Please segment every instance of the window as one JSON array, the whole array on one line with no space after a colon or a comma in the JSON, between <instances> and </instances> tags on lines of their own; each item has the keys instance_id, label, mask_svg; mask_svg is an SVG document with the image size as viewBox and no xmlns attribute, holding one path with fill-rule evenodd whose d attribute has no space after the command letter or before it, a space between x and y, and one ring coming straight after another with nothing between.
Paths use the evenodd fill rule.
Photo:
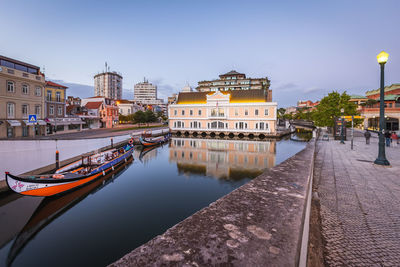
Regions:
<instances>
[{"instance_id":1,"label":"window","mask_svg":"<svg viewBox=\"0 0 400 267\"><path fill-rule=\"evenodd\" d=\"M258 109L255 109L255 116L258 116L259 112L258 113Z\"/></svg>"},{"instance_id":2,"label":"window","mask_svg":"<svg viewBox=\"0 0 400 267\"><path fill-rule=\"evenodd\" d=\"M211 117L224 117L224 109L222 108L213 108L211 111Z\"/></svg>"},{"instance_id":3,"label":"window","mask_svg":"<svg viewBox=\"0 0 400 267\"><path fill-rule=\"evenodd\" d=\"M56 92L56 100L57 102L61 102L61 93L60 92Z\"/></svg>"},{"instance_id":4,"label":"window","mask_svg":"<svg viewBox=\"0 0 400 267\"><path fill-rule=\"evenodd\" d=\"M237 129L247 129L247 123L241 122L237 122L239 123L235 123L236 130Z\"/></svg>"},{"instance_id":5,"label":"window","mask_svg":"<svg viewBox=\"0 0 400 267\"><path fill-rule=\"evenodd\" d=\"M185 115L185 110L182 110L181 113L183 115Z\"/></svg>"},{"instance_id":6,"label":"window","mask_svg":"<svg viewBox=\"0 0 400 267\"><path fill-rule=\"evenodd\" d=\"M24 118L28 117L28 106L27 104L23 104L22 107L22 117Z\"/></svg>"},{"instance_id":7,"label":"window","mask_svg":"<svg viewBox=\"0 0 400 267\"><path fill-rule=\"evenodd\" d=\"M35 108L35 113L37 116L37 118L40 118L41 110L41 106L40 105L36 105Z\"/></svg>"},{"instance_id":8,"label":"window","mask_svg":"<svg viewBox=\"0 0 400 267\"><path fill-rule=\"evenodd\" d=\"M41 96L42 95L41 91L41 87L36 87L35 92L35 96Z\"/></svg>"},{"instance_id":9,"label":"window","mask_svg":"<svg viewBox=\"0 0 400 267\"><path fill-rule=\"evenodd\" d=\"M200 117L202 113L201 110L198 110L198 114Z\"/></svg>"},{"instance_id":10,"label":"window","mask_svg":"<svg viewBox=\"0 0 400 267\"><path fill-rule=\"evenodd\" d=\"M14 135L14 131L13 127L9 126L8 128L7 126L7 136L8 138L12 138Z\"/></svg>"},{"instance_id":11,"label":"window","mask_svg":"<svg viewBox=\"0 0 400 267\"><path fill-rule=\"evenodd\" d=\"M52 99L51 100L52 94L53 93L49 90L47 90L47 101L51 101Z\"/></svg>"},{"instance_id":12,"label":"window","mask_svg":"<svg viewBox=\"0 0 400 267\"><path fill-rule=\"evenodd\" d=\"M235 116L238 116L238 109L235 109Z\"/></svg>"},{"instance_id":13,"label":"window","mask_svg":"<svg viewBox=\"0 0 400 267\"><path fill-rule=\"evenodd\" d=\"M174 113L175 117L177 114L177 110L175 108Z\"/></svg>"},{"instance_id":14,"label":"window","mask_svg":"<svg viewBox=\"0 0 400 267\"><path fill-rule=\"evenodd\" d=\"M62 110L62 106L58 106L57 109L57 114L61 116L62 116L62 112L63 114Z\"/></svg>"},{"instance_id":15,"label":"window","mask_svg":"<svg viewBox=\"0 0 400 267\"><path fill-rule=\"evenodd\" d=\"M245 114L247 117L248 113L248 110L246 108L245 110Z\"/></svg>"},{"instance_id":16,"label":"window","mask_svg":"<svg viewBox=\"0 0 400 267\"><path fill-rule=\"evenodd\" d=\"M194 115L193 114L193 110L190 110L190 116Z\"/></svg>"},{"instance_id":17,"label":"window","mask_svg":"<svg viewBox=\"0 0 400 267\"><path fill-rule=\"evenodd\" d=\"M7 84L7 92L9 92L14 93L14 89L15 85L14 82L10 81L8 81Z\"/></svg>"},{"instance_id":18,"label":"window","mask_svg":"<svg viewBox=\"0 0 400 267\"><path fill-rule=\"evenodd\" d=\"M54 115L54 106L52 105L50 106L49 107L49 115Z\"/></svg>"},{"instance_id":19,"label":"window","mask_svg":"<svg viewBox=\"0 0 400 267\"><path fill-rule=\"evenodd\" d=\"M268 109L265 109L264 111L264 115L267 116L268 116Z\"/></svg>"},{"instance_id":20,"label":"window","mask_svg":"<svg viewBox=\"0 0 400 267\"><path fill-rule=\"evenodd\" d=\"M28 94L28 85L24 84L23 86L22 84L22 93L24 94Z\"/></svg>"},{"instance_id":21,"label":"window","mask_svg":"<svg viewBox=\"0 0 400 267\"><path fill-rule=\"evenodd\" d=\"M13 103L7 103L7 118L14 118L15 116L15 104Z\"/></svg>"}]
</instances>

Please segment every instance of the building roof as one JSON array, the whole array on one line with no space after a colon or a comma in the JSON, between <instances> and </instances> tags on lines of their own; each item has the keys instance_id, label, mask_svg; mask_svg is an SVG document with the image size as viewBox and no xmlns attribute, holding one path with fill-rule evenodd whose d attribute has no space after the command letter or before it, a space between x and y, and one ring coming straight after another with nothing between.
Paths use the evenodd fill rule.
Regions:
<instances>
[{"instance_id":1,"label":"building roof","mask_svg":"<svg viewBox=\"0 0 400 267\"><path fill-rule=\"evenodd\" d=\"M385 86L384 88L384 92L392 91L393 90L400 89L400 83L395 83L397 84L393 84L389 86ZM366 96L369 96L379 94L380 90L381 89L377 89L375 90L371 90L366 92Z\"/></svg>"},{"instance_id":2,"label":"building roof","mask_svg":"<svg viewBox=\"0 0 400 267\"><path fill-rule=\"evenodd\" d=\"M46 81L46 86L59 87L66 89L68 88L68 87L61 85L51 81Z\"/></svg>"},{"instance_id":3,"label":"building roof","mask_svg":"<svg viewBox=\"0 0 400 267\"><path fill-rule=\"evenodd\" d=\"M115 75L122 79L123 79L122 74L115 72L101 72L103 73L99 73L94 76L95 79L97 76L106 75L106 74L111 75Z\"/></svg>"},{"instance_id":4,"label":"building roof","mask_svg":"<svg viewBox=\"0 0 400 267\"><path fill-rule=\"evenodd\" d=\"M117 106L119 104L133 104L133 102L125 99L120 99L116 100L116 102Z\"/></svg>"},{"instance_id":5,"label":"building roof","mask_svg":"<svg viewBox=\"0 0 400 267\"><path fill-rule=\"evenodd\" d=\"M233 70L229 72L224 74L218 75L220 76L224 76L239 75L246 75L242 73L238 73L237 71Z\"/></svg>"},{"instance_id":6,"label":"building roof","mask_svg":"<svg viewBox=\"0 0 400 267\"><path fill-rule=\"evenodd\" d=\"M0 59L6 60L11 62L17 64L23 65L31 68L38 69L39 71L40 67L24 62L14 59L10 58L0 55Z\"/></svg>"},{"instance_id":7,"label":"building roof","mask_svg":"<svg viewBox=\"0 0 400 267\"><path fill-rule=\"evenodd\" d=\"M367 97L359 95L350 95L350 99L367 99Z\"/></svg>"},{"instance_id":8,"label":"building roof","mask_svg":"<svg viewBox=\"0 0 400 267\"><path fill-rule=\"evenodd\" d=\"M387 95L385 95L384 98L385 101L396 101L400 98L400 94L395 95L391 94ZM377 98L376 101L380 101L380 98Z\"/></svg>"},{"instance_id":9,"label":"building roof","mask_svg":"<svg viewBox=\"0 0 400 267\"><path fill-rule=\"evenodd\" d=\"M88 109L98 109L101 105L103 102L89 102L84 106Z\"/></svg>"},{"instance_id":10,"label":"building roof","mask_svg":"<svg viewBox=\"0 0 400 267\"><path fill-rule=\"evenodd\" d=\"M267 94L268 94L265 90L259 89L253 90L232 90L220 92L223 94L230 94L230 103L242 103L263 102L267 102ZM177 104L207 104L207 95L211 95L216 92L181 92L178 96Z\"/></svg>"}]
</instances>

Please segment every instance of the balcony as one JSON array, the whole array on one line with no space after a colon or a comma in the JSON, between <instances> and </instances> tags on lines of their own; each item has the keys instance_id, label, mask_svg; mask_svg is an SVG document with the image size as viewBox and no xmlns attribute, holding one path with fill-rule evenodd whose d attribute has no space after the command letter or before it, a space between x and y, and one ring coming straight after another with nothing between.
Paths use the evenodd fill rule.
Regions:
<instances>
[{"instance_id":1,"label":"balcony","mask_svg":"<svg viewBox=\"0 0 400 267\"><path fill-rule=\"evenodd\" d=\"M58 103L65 104L66 100L67 99L52 97L47 97L45 98L46 102Z\"/></svg>"},{"instance_id":2,"label":"balcony","mask_svg":"<svg viewBox=\"0 0 400 267\"><path fill-rule=\"evenodd\" d=\"M39 81L44 82L44 77L40 75L37 75L35 74L22 71L16 69L8 68L4 66L0 66L1 67L0 72L6 74L16 77L20 77L31 80Z\"/></svg>"}]
</instances>

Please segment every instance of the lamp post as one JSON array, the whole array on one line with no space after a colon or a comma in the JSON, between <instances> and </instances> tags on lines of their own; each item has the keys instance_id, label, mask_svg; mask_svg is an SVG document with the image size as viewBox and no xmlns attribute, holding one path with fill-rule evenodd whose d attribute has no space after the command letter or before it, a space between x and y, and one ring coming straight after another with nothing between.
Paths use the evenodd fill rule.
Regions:
<instances>
[{"instance_id":1,"label":"lamp post","mask_svg":"<svg viewBox=\"0 0 400 267\"><path fill-rule=\"evenodd\" d=\"M345 144L344 141L344 108L341 108L341 111L340 109L342 117L341 122L341 139L340 144Z\"/></svg>"},{"instance_id":2,"label":"lamp post","mask_svg":"<svg viewBox=\"0 0 400 267\"><path fill-rule=\"evenodd\" d=\"M385 142L384 138L385 130L385 126L384 105L384 66L388 59L389 54L383 51L377 55L377 60L380 65L381 74L380 87L380 106L379 127L379 148L378 157L374 162L375 164L379 165L383 165L387 166L391 164L389 162L386 158L385 153Z\"/></svg>"}]
</instances>

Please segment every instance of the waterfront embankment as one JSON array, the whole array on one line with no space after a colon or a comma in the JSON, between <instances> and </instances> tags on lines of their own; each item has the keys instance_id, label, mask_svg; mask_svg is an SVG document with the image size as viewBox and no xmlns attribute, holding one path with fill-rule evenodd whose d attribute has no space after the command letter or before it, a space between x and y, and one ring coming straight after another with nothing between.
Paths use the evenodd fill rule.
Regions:
<instances>
[{"instance_id":1,"label":"waterfront embankment","mask_svg":"<svg viewBox=\"0 0 400 267\"><path fill-rule=\"evenodd\" d=\"M241 266L297 266L300 261L303 237L303 227L308 225L306 218L307 200L310 193L310 187L314 161L315 142L311 141L304 150L279 165L269 169L253 180L194 214L171 228L164 233L132 251L110 266L176 266L214 266L218 265Z\"/></svg>"},{"instance_id":2,"label":"waterfront embankment","mask_svg":"<svg viewBox=\"0 0 400 267\"><path fill-rule=\"evenodd\" d=\"M100 149L109 147L111 144L116 145L129 139L131 135L140 135L146 128L129 133L125 133L121 135L109 137L96 138L78 139L74 138L58 140L0 140L0 190L4 190L6 187L4 174L6 171L17 175L32 172L40 173L50 171L55 165L55 153L57 149L60 154L60 161L66 163L83 154L95 151ZM168 130L167 128L147 130L157 135Z\"/></svg>"}]
</instances>

